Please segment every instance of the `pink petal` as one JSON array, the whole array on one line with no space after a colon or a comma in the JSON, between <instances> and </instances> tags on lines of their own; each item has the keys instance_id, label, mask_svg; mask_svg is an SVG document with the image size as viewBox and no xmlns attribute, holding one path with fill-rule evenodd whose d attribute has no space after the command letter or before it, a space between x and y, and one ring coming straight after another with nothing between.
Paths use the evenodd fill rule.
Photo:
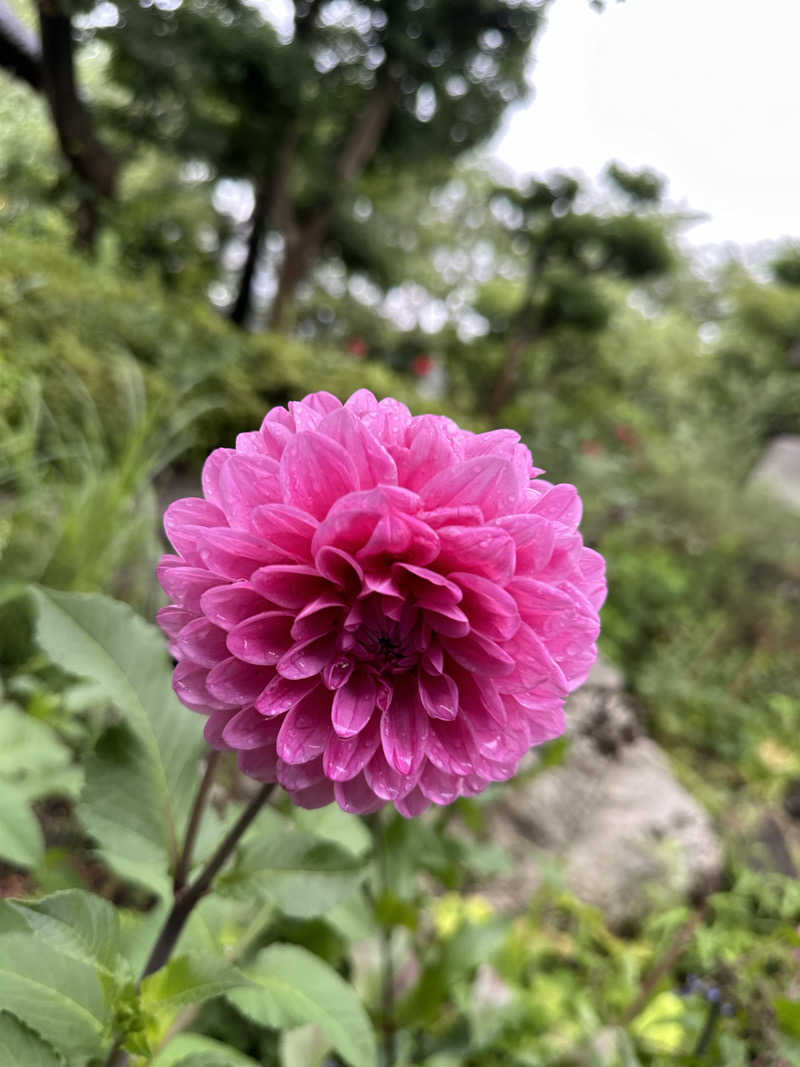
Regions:
<instances>
[{"instance_id":1,"label":"pink petal","mask_svg":"<svg viewBox=\"0 0 800 1067\"><path fill-rule=\"evenodd\" d=\"M315 557L315 565L320 574L341 588L355 595L360 591L364 578L364 573L358 562L349 553L327 544L321 548Z\"/></svg>"},{"instance_id":2,"label":"pink petal","mask_svg":"<svg viewBox=\"0 0 800 1067\"><path fill-rule=\"evenodd\" d=\"M304 790L316 785L325 780L321 756L317 756L307 762L295 765L287 763L279 758L277 768L277 778L282 787L288 791L295 791Z\"/></svg>"},{"instance_id":3,"label":"pink petal","mask_svg":"<svg viewBox=\"0 0 800 1067\"><path fill-rule=\"evenodd\" d=\"M217 699L232 705L252 705L274 674L273 670L246 664L233 656L216 665L209 673L206 682L209 692Z\"/></svg>"},{"instance_id":4,"label":"pink petal","mask_svg":"<svg viewBox=\"0 0 800 1067\"><path fill-rule=\"evenodd\" d=\"M334 785L334 793L336 801L345 812L362 815L374 813L384 807L385 801L376 795L369 785L363 772L352 779L341 782L337 781Z\"/></svg>"},{"instance_id":5,"label":"pink petal","mask_svg":"<svg viewBox=\"0 0 800 1067\"><path fill-rule=\"evenodd\" d=\"M477 573L504 586L513 576L516 556L514 541L508 532L493 526L468 527L464 526L445 526L438 530L440 541L440 553L436 560L437 569L444 573L451 571L467 571Z\"/></svg>"},{"instance_id":6,"label":"pink petal","mask_svg":"<svg viewBox=\"0 0 800 1067\"><path fill-rule=\"evenodd\" d=\"M431 415L424 415L413 418L408 428L406 437L409 447L403 463L403 485L418 492L439 471L452 467L459 457L443 424L448 421L439 416Z\"/></svg>"},{"instance_id":7,"label":"pink petal","mask_svg":"<svg viewBox=\"0 0 800 1067\"><path fill-rule=\"evenodd\" d=\"M549 520L555 520L573 529L579 524L582 514L582 504L576 488L569 484L560 484L554 486L544 493L532 510L533 513Z\"/></svg>"},{"instance_id":8,"label":"pink petal","mask_svg":"<svg viewBox=\"0 0 800 1067\"><path fill-rule=\"evenodd\" d=\"M331 584L319 575L313 567L302 565L274 565L261 568L252 574L251 583L256 591L276 605L294 610L302 607L323 594L332 590Z\"/></svg>"},{"instance_id":9,"label":"pink petal","mask_svg":"<svg viewBox=\"0 0 800 1067\"><path fill-rule=\"evenodd\" d=\"M178 557L164 556L157 570L158 580L169 597L176 605L189 611L194 615L200 614L200 597L206 590L220 584L221 578L203 569L185 566Z\"/></svg>"},{"instance_id":10,"label":"pink petal","mask_svg":"<svg viewBox=\"0 0 800 1067\"><path fill-rule=\"evenodd\" d=\"M457 582L465 593L461 606L470 623L471 627L490 638L501 641L513 636L520 624L520 615L516 601L512 595L497 584L481 576L464 572L455 572L450 575L452 581Z\"/></svg>"},{"instance_id":11,"label":"pink petal","mask_svg":"<svg viewBox=\"0 0 800 1067\"><path fill-rule=\"evenodd\" d=\"M219 486L223 501L222 506L232 526L245 529L249 527L251 514L254 508L267 503L281 501L281 487L278 462L265 456L262 460L236 452L222 467L219 480Z\"/></svg>"},{"instance_id":12,"label":"pink petal","mask_svg":"<svg viewBox=\"0 0 800 1067\"><path fill-rule=\"evenodd\" d=\"M516 570L519 575L534 575L545 568L549 562L556 542L556 528L550 521L537 515L526 514L499 517L495 520L497 525L512 537L516 548Z\"/></svg>"},{"instance_id":13,"label":"pink petal","mask_svg":"<svg viewBox=\"0 0 800 1067\"><path fill-rule=\"evenodd\" d=\"M382 484L397 484L398 479L397 468L390 454L357 416L346 408L340 408L323 418L318 428L320 433L325 434L342 446L353 462L358 476L360 489L369 489Z\"/></svg>"},{"instance_id":14,"label":"pink petal","mask_svg":"<svg viewBox=\"0 0 800 1067\"><path fill-rule=\"evenodd\" d=\"M229 634L227 640L227 648L231 654L248 663L260 665L272 665L277 663L292 644L291 631L294 616L285 612L267 612L247 619L235 627Z\"/></svg>"},{"instance_id":15,"label":"pink petal","mask_svg":"<svg viewBox=\"0 0 800 1067\"><path fill-rule=\"evenodd\" d=\"M198 618L187 624L180 632L176 641L176 646L181 657L191 660L204 667L211 668L229 655L225 641L225 632L212 624L206 618Z\"/></svg>"},{"instance_id":16,"label":"pink petal","mask_svg":"<svg viewBox=\"0 0 800 1067\"><path fill-rule=\"evenodd\" d=\"M442 638L442 643L447 652L461 665L475 671L480 671L490 676L501 676L509 674L514 670L515 662L511 655L492 640L472 630L468 636L458 639Z\"/></svg>"},{"instance_id":17,"label":"pink petal","mask_svg":"<svg viewBox=\"0 0 800 1067\"><path fill-rule=\"evenodd\" d=\"M460 794L460 777L445 772L426 759L419 781L418 787L427 798L433 802L442 805L447 805L455 801Z\"/></svg>"},{"instance_id":18,"label":"pink petal","mask_svg":"<svg viewBox=\"0 0 800 1067\"><path fill-rule=\"evenodd\" d=\"M453 679L445 675L430 675L420 670L418 677L419 696L422 706L429 715L435 718L448 721L455 719L458 713L458 689Z\"/></svg>"},{"instance_id":19,"label":"pink petal","mask_svg":"<svg viewBox=\"0 0 800 1067\"><path fill-rule=\"evenodd\" d=\"M301 790L291 790L290 795L293 803L303 808L312 810L324 807L332 803L335 799L333 783L324 780L319 783Z\"/></svg>"},{"instance_id":20,"label":"pink petal","mask_svg":"<svg viewBox=\"0 0 800 1067\"><path fill-rule=\"evenodd\" d=\"M439 551L439 540L437 534L426 524L412 516L398 513L389 513L380 518L369 540L364 547L357 552L357 558L362 564L372 566L381 565L390 565L399 558L413 564L424 565L435 559Z\"/></svg>"},{"instance_id":21,"label":"pink petal","mask_svg":"<svg viewBox=\"0 0 800 1067\"><path fill-rule=\"evenodd\" d=\"M182 608L173 605L169 605L160 609L156 614L156 621L164 633L170 638L175 638L182 628L192 621L195 617L193 613Z\"/></svg>"},{"instance_id":22,"label":"pink petal","mask_svg":"<svg viewBox=\"0 0 800 1067\"><path fill-rule=\"evenodd\" d=\"M300 507L319 519L324 518L332 504L338 499L359 487L358 476L353 462L340 444L315 431L300 432L287 446L280 461L280 478L284 501Z\"/></svg>"},{"instance_id":23,"label":"pink petal","mask_svg":"<svg viewBox=\"0 0 800 1067\"><path fill-rule=\"evenodd\" d=\"M322 604L311 611L307 608L297 616L291 629L291 635L293 640L301 643L334 631L338 627L345 608L340 602L325 607L325 600L334 599L324 596L311 604Z\"/></svg>"},{"instance_id":24,"label":"pink petal","mask_svg":"<svg viewBox=\"0 0 800 1067\"><path fill-rule=\"evenodd\" d=\"M376 412L378 406L378 402L373 393L369 389L361 388L352 394L345 402L344 407L348 410L359 416Z\"/></svg>"},{"instance_id":25,"label":"pink petal","mask_svg":"<svg viewBox=\"0 0 800 1067\"><path fill-rule=\"evenodd\" d=\"M521 488L518 483L513 467L507 460L496 456L481 456L461 462L452 468L440 471L421 490L420 497L425 508L433 508L466 504L477 504L487 518L512 511L519 497Z\"/></svg>"},{"instance_id":26,"label":"pink petal","mask_svg":"<svg viewBox=\"0 0 800 1067\"><path fill-rule=\"evenodd\" d=\"M251 518L251 527L261 538L280 549L289 559L303 563L309 563L311 559L311 541L319 524L308 513L290 505L281 503L272 503L257 507L253 512Z\"/></svg>"},{"instance_id":27,"label":"pink petal","mask_svg":"<svg viewBox=\"0 0 800 1067\"><path fill-rule=\"evenodd\" d=\"M336 655L338 646L338 636L334 634L327 634L293 646L282 656L277 665L278 672L286 678L295 679L301 679L319 675L323 669Z\"/></svg>"},{"instance_id":28,"label":"pink petal","mask_svg":"<svg viewBox=\"0 0 800 1067\"><path fill-rule=\"evenodd\" d=\"M405 797L399 799L394 803L397 810L404 818L414 818L430 807L431 802L421 791L418 786Z\"/></svg>"},{"instance_id":29,"label":"pink petal","mask_svg":"<svg viewBox=\"0 0 800 1067\"><path fill-rule=\"evenodd\" d=\"M370 787L376 795L384 800L394 801L407 795L415 787L419 773L408 775L400 774L386 760L383 750L379 747L363 772Z\"/></svg>"},{"instance_id":30,"label":"pink petal","mask_svg":"<svg viewBox=\"0 0 800 1067\"><path fill-rule=\"evenodd\" d=\"M549 583L526 577L516 577L506 588L516 602L523 617L548 615L566 612L571 616L575 614L575 606L571 596Z\"/></svg>"},{"instance_id":31,"label":"pink petal","mask_svg":"<svg viewBox=\"0 0 800 1067\"><path fill-rule=\"evenodd\" d=\"M201 596L200 605L202 612L209 621L226 630L230 630L246 619L268 610L269 603L246 582L241 581L217 586L207 591Z\"/></svg>"},{"instance_id":32,"label":"pink petal","mask_svg":"<svg viewBox=\"0 0 800 1067\"><path fill-rule=\"evenodd\" d=\"M277 770L278 758L274 742L261 748L250 750L239 751L237 760L239 768L243 773L259 781L266 782L275 782L277 778Z\"/></svg>"},{"instance_id":33,"label":"pink petal","mask_svg":"<svg viewBox=\"0 0 800 1067\"><path fill-rule=\"evenodd\" d=\"M340 737L335 734L331 736L323 757L323 765L326 776L335 781L347 781L359 774L374 755L380 743L379 717L375 716L371 722L357 734L346 738Z\"/></svg>"},{"instance_id":34,"label":"pink petal","mask_svg":"<svg viewBox=\"0 0 800 1067\"><path fill-rule=\"evenodd\" d=\"M457 604L462 600L462 592L460 586L433 570L405 563L397 563L392 568L392 575L397 585L423 605L433 607Z\"/></svg>"},{"instance_id":35,"label":"pink petal","mask_svg":"<svg viewBox=\"0 0 800 1067\"><path fill-rule=\"evenodd\" d=\"M226 710L218 710L210 712L204 728L204 736L209 745L218 750L227 750L227 746L223 739L224 728L233 716L239 713L234 709L228 709Z\"/></svg>"},{"instance_id":36,"label":"pink petal","mask_svg":"<svg viewBox=\"0 0 800 1067\"><path fill-rule=\"evenodd\" d=\"M204 464L202 472L202 486L204 497L210 502L216 505L224 510L224 499L219 485L222 470L229 458L235 455L235 450L227 448L218 448L210 453Z\"/></svg>"},{"instance_id":37,"label":"pink petal","mask_svg":"<svg viewBox=\"0 0 800 1067\"><path fill-rule=\"evenodd\" d=\"M286 713L278 735L277 744L278 755L284 762L292 764L305 764L323 753L332 733L330 722L330 714L325 713L315 692L306 697Z\"/></svg>"},{"instance_id":38,"label":"pink petal","mask_svg":"<svg viewBox=\"0 0 800 1067\"><path fill-rule=\"evenodd\" d=\"M442 636L452 638L462 638L470 633L470 623L468 617L459 606L451 605L436 609L432 608L425 608L424 615L426 623L435 631Z\"/></svg>"},{"instance_id":39,"label":"pink petal","mask_svg":"<svg viewBox=\"0 0 800 1067\"><path fill-rule=\"evenodd\" d=\"M199 543L199 551L203 562L207 569L230 580L248 579L256 568L265 564L273 564L285 560L284 554L259 538L245 532L223 528L216 528L208 531Z\"/></svg>"},{"instance_id":40,"label":"pink petal","mask_svg":"<svg viewBox=\"0 0 800 1067\"><path fill-rule=\"evenodd\" d=\"M429 732L429 719L420 703L416 687L410 684L397 684L391 706L381 715L381 740L384 754L389 765L401 775L414 775L418 773L425 756L425 747Z\"/></svg>"},{"instance_id":41,"label":"pink petal","mask_svg":"<svg viewBox=\"0 0 800 1067\"><path fill-rule=\"evenodd\" d=\"M463 722L457 719L452 722L444 722L432 719L426 752L426 757L440 770L450 775L459 776L473 773L476 754L471 734Z\"/></svg>"},{"instance_id":42,"label":"pink petal","mask_svg":"<svg viewBox=\"0 0 800 1067\"><path fill-rule=\"evenodd\" d=\"M222 710L236 705L236 701L227 701L219 699L209 692L207 685L208 670L188 660L184 660L177 664L173 674L173 689L180 700L189 708L206 713L213 710Z\"/></svg>"},{"instance_id":43,"label":"pink petal","mask_svg":"<svg viewBox=\"0 0 800 1067\"><path fill-rule=\"evenodd\" d=\"M277 673L259 696L255 705L258 711L262 716L270 718L284 714L317 688L320 684L317 677L300 680L290 680Z\"/></svg>"},{"instance_id":44,"label":"pink petal","mask_svg":"<svg viewBox=\"0 0 800 1067\"><path fill-rule=\"evenodd\" d=\"M334 693L332 707L332 723L335 733L342 738L349 738L359 733L369 721L376 704L377 686L373 675L365 671L354 671L346 683Z\"/></svg>"},{"instance_id":45,"label":"pink petal","mask_svg":"<svg viewBox=\"0 0 800 1067\"><path fill-rule=\"evenodd\" d=\"M226 517L220 508L201 498L183 498L170 504L164 515L164 527L166 534L176 551L188 562L196 566L202 563L197 547L197 533L195 527L203 528L227 525Z\"/></svg>"},{"instance_id":46,"label":"pink petal","mask_svg":"<svg viewBox=\"0 0 800 1067\"><path fill-rule=\"evenodd\" d=\"M261 748L275 737L271 722L258 713L254 708L248 707L239 712L228 721L222 732L222 738L229 748L239 750Z\"/></svg>"}]
</instances>

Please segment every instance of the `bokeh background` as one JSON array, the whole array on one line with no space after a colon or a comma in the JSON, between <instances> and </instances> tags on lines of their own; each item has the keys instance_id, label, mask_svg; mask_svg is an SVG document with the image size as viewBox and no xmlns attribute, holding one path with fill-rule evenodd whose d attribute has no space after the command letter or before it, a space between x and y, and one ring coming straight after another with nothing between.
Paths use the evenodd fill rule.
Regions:
<instances>
[{"instance_id":1,"label":"bokeh background","mask_svg":"<svg viewBox=\"0 0 800 1067\"><path fill-rule=\"evenodd\" d=\"M408 999L426 1034L408 1062L432 1067L579 1064L800 1065L798 848L800 844L800 226L795 53L800 16L786 1L657 0L604 5L583 0L76 0L0 0L0 793L0 888L5 895L83 884L135 906L128 889L98 863L71 807L102 713L85 687L55 671L36 647L27 584L112 593L151 618L161 602L154 578L164 504L197 491L203 455L259 423L267 408L322 388L343 396L362 386L479 429L514 426L552 480L577 483L585 500L584 537L607 556L610 588L601 646L606 662L574 709L574 734L527 767L519 782L456 811L485 850L429 872L423 886L441 940L489 915L507 917L469 965ZM279 1054L231 1009L208 1008L199 1025L273 1064ZM14 811L33 802L46 862L31 864L13 835Z\"/></svg>"}]
</instances>

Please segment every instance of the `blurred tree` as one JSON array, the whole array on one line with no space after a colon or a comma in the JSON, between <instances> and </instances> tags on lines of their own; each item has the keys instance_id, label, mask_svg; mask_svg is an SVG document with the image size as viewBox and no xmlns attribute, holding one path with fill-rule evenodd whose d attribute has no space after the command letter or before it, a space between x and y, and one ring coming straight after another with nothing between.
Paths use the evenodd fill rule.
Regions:
<instances>
[{"instance_id":1,"label":"blurred tree","mask_svg":"<svg viewBox=\"0 0 800 1067\"><path fill-rule=\"evenodd\" d=\"M266 232L279 233L282 248L270 324L284 324L297 289L341 226L341 214L352 210L354 192L365 175L399 176L413 170L416 181L430 188L450 169L454 157L490 136L506 106L525 92L524 66L528 45L539 27L546 4L508 0L383 0L367 4L349 0L297 0L292 26L280 33L256 8L235 0L192 0L154 5L122 0L118 24L101 32L112 48L112 76L128 93L125 106L106 115L118 125L117 136L148 140L186 159L206 160L217 177L248 179L254 190L247 249L231 317L242 325L250 316L253 282Z\"/></svg>"},{"instance_id":2,"label":"blurred tree","mask_svg":"<svg viewBox=\"0 0 800 1067\"><path fill-rule=\"evenodd\" d=\"M516 309L483 307L494 337L502 341L504 352L494 384L487 398L487 412L495 418L506 403L517 380L527 350L546 335L562 327L590 333L604 329L611 310L598 280L611 276L637 282L666 273L675 262L664 218L659 212L663 183L651 172L630 173L614 163L607 169L607 177L628 202L626 211L594 213L578 206L580 184L569 175L557 175L546 181L535 180L524 190L497 187L494 195L504 208L497 213L514 235L515 244L527 259L527 274Z\"/></svg>"},{"instance_id":3,"label":"blurred tree","mask_svg":"<svg viewBox=\"0 0 800 1067\"><path fill-rule=\"evenodd\" d=\"M80 191L76 230L77 243L89 249L94 245L98 227L98 198L113 198L116 190L118 163L96 132L91 114L79 90L75 73L73 29L69 7L58 0L37 0L39 38L17 17L9 6L0 1L0 66L45 96L57 134L61 150L79 184Z\"/></svg>"}]
</instances>

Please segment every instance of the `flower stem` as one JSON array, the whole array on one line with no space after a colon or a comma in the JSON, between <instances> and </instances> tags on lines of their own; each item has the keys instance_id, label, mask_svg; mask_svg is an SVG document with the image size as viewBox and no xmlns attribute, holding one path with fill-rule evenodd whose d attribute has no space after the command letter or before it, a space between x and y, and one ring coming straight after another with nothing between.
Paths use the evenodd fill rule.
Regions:
<instances>
[{"instance_id":1,"label":"flower stem","mask_svg":"<svg viewBox=\"0 0 800 1067\"><path fill-rule=\"evenodd\" d=\"M177 891L172 907L141 976L142 980L161 968L168 960L193 909L210 888L214 878L233 852L240 839L271 794L275 787L274 782L263 785L241 814L239 818L223 839L206 865L194 881Z\"/></svg>"},{"instance_id":2,"label":"flower stem","mask_svg":"<svg viewBox=\"0 0 800 1067\"><path fill-rule=\"evenodd\" d=\"M381 1016L384 1060L383 1067L394 1067L396 1060L396 1028L394 999L395 989L395 979L392 955L393 930L391 925L382 921L380 946L381 962ZM375 848L377 856L381 895L385 896L389 890L389 881L387 847L384 832L383 813L379 811L370 822L374 837Z\"/></svg>"},{"instance_id":3,"label":"flower stem","mask_svg":"<svg viewBox=\"0 0 800 1067\"><path fill-rule=\"evenodd\" d=\"M185 887L188 878L194 846L202 817L221 754L220 750L212 750L207 759L205 771L192 808L182 852L179 857L174 876L173 885L175 896Z\"/></svg>"}]
</instances>

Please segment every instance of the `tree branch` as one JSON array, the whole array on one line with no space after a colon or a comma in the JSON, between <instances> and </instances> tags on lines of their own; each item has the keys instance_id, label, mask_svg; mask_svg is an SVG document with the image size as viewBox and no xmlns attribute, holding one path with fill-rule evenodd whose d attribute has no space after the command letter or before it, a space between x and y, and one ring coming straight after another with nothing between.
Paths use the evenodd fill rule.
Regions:
<instances>
[{"instance_id":1,"label":"tree branch","mask_svg":"<svg viewBox=\"0 0 800 1067\"><path fill-rule=\"evenodd\" d=\"M57 0L38 0L41 40L43 87L57 131L62 150L75 172L101 196L113 198L116 187L117 164L108 149L96 136L90 114L78 92L74 68L72 26L69 16L62 11Z\"/></svg>"}]
</instances>

